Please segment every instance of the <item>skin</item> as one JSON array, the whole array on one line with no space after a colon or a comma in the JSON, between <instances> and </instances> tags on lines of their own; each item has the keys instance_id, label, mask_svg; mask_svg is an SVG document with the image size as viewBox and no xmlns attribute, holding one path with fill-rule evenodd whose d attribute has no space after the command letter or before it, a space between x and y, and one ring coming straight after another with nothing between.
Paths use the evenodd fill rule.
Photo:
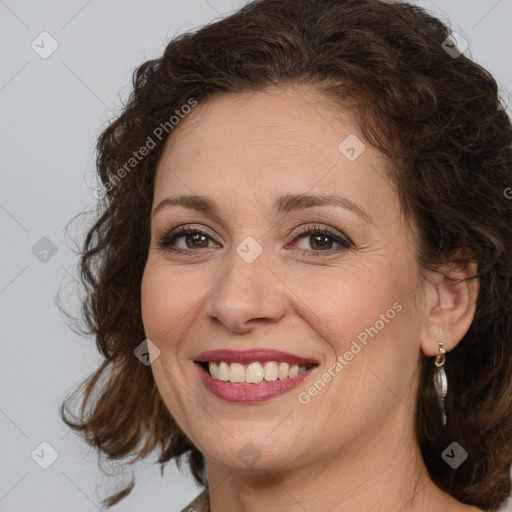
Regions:
<instances>
[{"instance_id":1,"label":"skin","mask_svg":"<svg viewBox=\"0 0 512 512\"><path fill-rule=\"evenodd\" d=\"M277 510L286 511L425 511L448 512L478 510L457 501L431 483L419 452L413 427L420 357L437 355L440 339L449 353L467 332L474 315L478 288L477 281L453 285L439 273L428 273L422 280L412 241L413 232L404 219L395 189L386 177L387 159L367 143L364 152L352 162L337 147L350 133L365 141L349 113L312 88L296 86L240 95L222 95L194 108L170 136L157 169L153 210L168 196L198 194L214 200L219 210L211 214L176 205L158 208L151 221L151 245L142 283L142 312L146 335L161 351L151 366L160 394L180 427L206 457L212 512ZM274 348L317 359L320 364L304 384L274 399L256 404L228 403L214 396L203 386L193 361L201 351L225 348L242 350L261 347ZM297 399L348 350L358 334L374 324L396 302L403 307L307 405ZM317 206L275 216L271 206L281 194L335 194L349 199L370 214L371 222L340 206ZM184 224L212 232L199 247L183 235L174 241L174 248L189 248L192 254L178 255L158 244L171 229ZM320 247L310 235L297 235L297 228L317 225L349 237L355 246L336 252L341 246L330 237ZM248 263L237 254L236 247L250 235L264 250L254 262ZM250 467L238 454L249 441L261 458ZM476 271L475 265L444 269L461 278Z\"/></svg>"}]
</instances>

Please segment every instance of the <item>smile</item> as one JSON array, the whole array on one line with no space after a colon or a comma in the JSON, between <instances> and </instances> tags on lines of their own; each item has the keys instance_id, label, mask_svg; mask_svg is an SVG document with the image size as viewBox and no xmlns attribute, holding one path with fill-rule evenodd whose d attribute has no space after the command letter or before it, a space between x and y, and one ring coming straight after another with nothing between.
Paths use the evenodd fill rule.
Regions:
<instances>
[{"instance_id":1,"label":"smile","mask_svg":"<svg viewBox=\"0 0 512 512\"><path fill-rule=\"evenodd\" d=\"M205 388L217 397L225 401L242 403L259 402L269 400L289 391L296 387L309 377L312 372L319 364L315 361L280 351L264 349L243 351L219 350L202 353L194 362Z\"/></svg>"},{"instance_id":2,"label":"smile","mask_svg":"<svg viewBox=\"0 0 512 512\"><path fill-rule=\"evenodd\" d=\"M278 380L293 378L303 373L314 366L312 364L304 365L291 364L287 362L278 362L274 361L262 362L253 362L247 365L243 365L239 363L217 362L213 362L206 363L201 364L209 373L212 378L226 382L236 383L259 384L263 382L272 382Z\"/></svg>"}]
</instances>

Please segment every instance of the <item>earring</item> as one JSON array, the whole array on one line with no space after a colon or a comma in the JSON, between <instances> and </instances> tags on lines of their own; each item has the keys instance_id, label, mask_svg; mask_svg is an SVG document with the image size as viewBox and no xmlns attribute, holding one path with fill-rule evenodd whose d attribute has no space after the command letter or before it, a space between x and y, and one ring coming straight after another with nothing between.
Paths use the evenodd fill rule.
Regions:
<instances>
[{"instance_id":1,"label":"earring","mask_svg":"<svg viewBox=\"0 0 512 512\"><path fill-rule=\"evenodd\" d=\"M437 395L442 414L442 422L443 426L446 426L447 420L446 416L445 403L448 387L447 377L444 369L446 349L445 351L444 346L442 341L438 342L439 348L439 354L435 360L436 369L434 375L433 381L435 390Z\"/></svg>"}]
</instances>

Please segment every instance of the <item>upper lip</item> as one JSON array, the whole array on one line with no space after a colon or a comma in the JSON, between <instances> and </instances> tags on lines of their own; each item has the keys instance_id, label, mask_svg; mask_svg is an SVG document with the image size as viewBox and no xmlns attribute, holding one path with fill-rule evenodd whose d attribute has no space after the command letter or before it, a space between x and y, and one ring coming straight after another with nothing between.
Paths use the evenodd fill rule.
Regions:
<instances>
[{"instance_id":1,"label":"upper lip","mask_svg":"<svg viewBox=\"0 0 512 512\"><path fill-rule=\"evenodd\" d=\"M225 349L205 351L199 354L195 359L196 362L200 362L221 361L231 363L249 364L253 362L266 362L270 361L294 363L300 365L319 364L315 359L303 357L287 352L276 350L260 348L261 349L239 350L233 350Z\"/></svg>"}]
</instances>

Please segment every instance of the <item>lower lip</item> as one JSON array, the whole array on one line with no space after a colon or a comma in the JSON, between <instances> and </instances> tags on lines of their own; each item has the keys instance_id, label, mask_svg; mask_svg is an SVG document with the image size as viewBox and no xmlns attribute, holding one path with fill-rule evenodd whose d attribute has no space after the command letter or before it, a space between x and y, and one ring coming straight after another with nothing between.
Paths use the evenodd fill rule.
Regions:
<instances>
[{"instance_id":1,"label":"lower lip","mask_svg":"<svg viewBox=\"0 0 512 512\"><path fill-rule=\"evenodd\" d=\"M206 388L213 394L219 398L229 402L246 403L254 403L266 401L281 395L294 389L310 376L311 373L316 367L311 368L305 372L295 377L258 384L236 384L214 379L199 363L195 363L203 383Z\"/></svg>"}]
</instances>

